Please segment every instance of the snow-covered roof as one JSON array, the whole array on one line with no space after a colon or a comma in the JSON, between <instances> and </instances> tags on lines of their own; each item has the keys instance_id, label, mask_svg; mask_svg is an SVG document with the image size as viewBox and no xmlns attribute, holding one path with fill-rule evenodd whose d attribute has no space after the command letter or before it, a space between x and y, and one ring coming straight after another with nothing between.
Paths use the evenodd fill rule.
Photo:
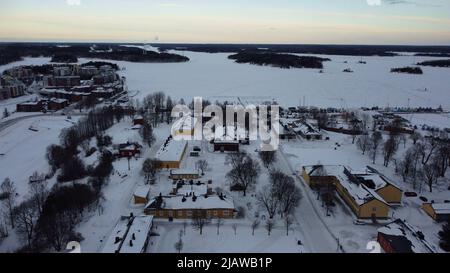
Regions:
<instances>
[{"instance_id":1,"label":"snow-covered roof","mask_svg":"<svg viewBox=\"0 0 450 273\"><path fill-rule=\"evenodd\" d=\"M164 196L160 208L163 209L234 209L235 207L232 198L222 197L222 198L216 195L210 196L202 195L204 196L191 196L187 197L181 196ZM151 208L153 203L157 202L158 197L157 197L149 201L145 208Z\"/></svg>"},{"instance_id":2,"label":"snow-covered roof","mask_svg":"<svg viewBox=\"0 0 450 273\"><path fill-rule=\"evenodd\" d=\"M427 241L422 233L416 228L405 222L399 219L383 227L378 229L378 232L382 234L385 239L388 240L391 246L396 252L401 253L432 253L436 252L435 246Z\"/></svg>"},{"instance_id":3,"label":"snow-covered roof","mask_svg":"<svg viewBox=\"0 0 450 273\"><path fill-rule=\"evenodd\" d=\"M148 194L150 190L150 185L139 185L134 192L134 196L138 197L147 198Z\"/></svg>"},{"instance_id":4,"label":"snow-covered roof","mask_svg":"<svg viewBox=\"0 0 450 273\"><path fill-rule=\"evenodd\" d=\"M138 216L132 217L126 216L122 216L117 223L106 242L101 252L104 253L140 253L145 243L148 234L152 226L153 216L143 215L145 216ZM130 240L134 241L133 242L131 247ZM133 232L134 234L134 240L133 237Z\"/></svg>"},{"instance_id":5,"label":"snow-covered roof","mask_svg":"<svg viewBox=\"0 0 450 273\"><path fill-rule=\"evenodd\" d=\"M183 154L184 151L186 147L187 143L185 140L174 140L172 137L168 142L163 144L157 152L155 158L161 161L181 161Z\"/></svg>"},{"instance_id":6,"label":"snow-covered roof","mask_svg":"<svg viewBox=\"0 0 450 273\"><path fill-rule=\"evenodd\" d=\"M343 173L344 169L344 165L313 165L309 166L303 166L303 169L304 167L306 173L311 176L319 176L323 175L328 176L336 176L339 174Z\"/></svg>"},{"instance_id":7,"label":"snow-covered roof","mask_svg":"<svg viewBox=\"0 0 450 273\"><path fill-rule=\"evenodd\" d=\"M342 165L315 165L313 166L304 166L305 171L311 176L332 176L336 177L339 181L342 187L344 187L352 198L353 198L358 205L362 205L374 199L376 199L383 203L388 204L375 190L368 187L362 183L358 183L352 182L348 176L343 172L347 169L351 174L353 174L350 168Z\"/></svg>"},{"instance_id":8,"label":"snow-covered roof","mask_svg":"<svg viewBox=\"0 0 450 273\"><path fill-rule=\"evenodd\" d=\"M308 123L301 123L297 125L292 129L296 132L298 132L304 135L320 135L320 132L313 126Z\"/></svg>"},{"instance_id":9,"label":"snow-covered roof","mask_svg":"<svg viewBox=\"0 0 450 273\"><path fill-rule=\"evenodd\" d=\"M102 253L113 253L118 252L120 248L123 241L126 235L128 229L129 217L121 217L114 228L106 242L102 250Z\"/></svg>"},{"instance_id":10,"label":"snow-covered roof","mask_svg":"<svg viewBox=\"0 0 450 273\"><path fill-rule=\"evenodd\" d=\"M178 187L176 193L177 191L177 195L188 196L192 194L199 196L207 194L208 189L208 185L204 183L199 183L201 184L194 183L191 185L188 183L187 183L180 185L180 187L179 188L177 183L174 187Z\"/></svg>"},{"instance_id":11,"label":"snow-covered roof","mask_svg":"<svg viewBox=\"0 0 450 273\"><path fill-rule=\"evenodd\" d=\"M432 207L436 214L450 214L450 203L430 203L431 207Z\"/></svg>"},{"instance_id":12,"label":"snow-covered roof","mask_svg":"<svg viewBox=\"0 0 450 273\"><path fill-rule=\"evenodd\" d=\"M133 221L131 226L130 226L125 239L119 252L122 253L140 253L142 250L147 240L147 238L152 227L153 216L146 215L144 216L136 216ZM131 240L131 245L130 243Z\"/></svg>"},{"instance_id":13,"label":"snow-covered roof","mask_svg":"<svg viewBox=\"0 0 450 273\"><path fill-rule=\"evenodd\" d=\"M358 205L362 205L374 199L376 199L385 204L388 205L385 200L374 191L375 190L370 189L363 184L357 184L350 181L348 177L344 174L342 173L337 176L341 186L346 189L349 194L354 200Z\"/></svg>"}]
</instances>

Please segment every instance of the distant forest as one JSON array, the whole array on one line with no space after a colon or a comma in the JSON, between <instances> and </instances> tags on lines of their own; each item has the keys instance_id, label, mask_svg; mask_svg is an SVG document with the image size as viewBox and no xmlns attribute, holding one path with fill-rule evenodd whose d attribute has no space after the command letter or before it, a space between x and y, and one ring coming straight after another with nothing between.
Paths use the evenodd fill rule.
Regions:
<instances>
[{"instance_id":1,"label":"distant forest","mask_svg":"<svg viewBox=\"0 0 450 273\"><path fill-rule=\"evenodd\" d=\"M417 74L423 74L423 72L421 68L419 67L405 67L401 68L393 68L391 69L391 73L400 73Z\"/></svg>"},{"instance_id":2,"label":"distant forest","mask_svg":"<svg viewBox=\"0 0 450 273\"><path fill-rule=\"evenodd\" d=\"M406 52L421 54L441 54L441 56L450 55L450 46L405 46L361 45L299 45L291 44L287 45L275 44L153 44L153 46L158 47L161 51L172 50L179 50L199 52L218 53L237 53L243 51L261 51L277 53L321 54L330 55L363 56L397 56L398 54L393 52Z\"/></svg>"},{"instance_id":3,"label":"distant forest","mask_svg":"<svg viewBox=\"0 0 450 273\"><path fill-rule=\"evenodd\" d=\"M416 64L419 65L424 66L441 67L450 67L450 59L446 59L448 60L438 60L426 61Z\"/></svg>"},{"instance_id":4,"label":"distant forest","mask_svg":"<svg viewBox=\"0 0 450 273\"><path fill-rule=\"evenodd\" d=\"M282 68L313 68L322 69L323 66L322 62L327 61L331 61L328 59L310 56L300 56L289 54L268 53L248 52L241 52L236 54L228 56L229 59L235 60L236 63L246 63L258 65L265 65Z\"/></svg>"},{"instance_id":5,"label":"distant forest","mask_svg":"<svg viewBox=\"0 0 450 273\"><path fill-rule=\"evenodd\" d=\"M52 58L52 62L73 62L79 58L93 58L114 60L119 61L142 62L157 62L161 63L178 62L184 62L189 61L189 58L176 54L164 53L160 53L152 51L145 51L139 48L131 47L125 47L118 44L103 44L93 48L93 44L63 44L66 46L60 46L50 43L2 43L0 46L0 65L6 64L12 62L22 60L23 57L48 57Z\"/></svg>"}]
</instances>

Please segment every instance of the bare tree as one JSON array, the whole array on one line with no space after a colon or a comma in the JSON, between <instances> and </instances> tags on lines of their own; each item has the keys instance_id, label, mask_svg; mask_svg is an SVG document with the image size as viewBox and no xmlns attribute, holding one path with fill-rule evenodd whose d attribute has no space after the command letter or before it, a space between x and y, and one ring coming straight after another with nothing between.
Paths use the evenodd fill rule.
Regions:
<instances>
[{"instance_id":1,"label":"bare tree","mask_svg":"<svg viewBox=\"0 0 450 273\"><path fill-rule=\"evenodd\" d=\"M396 152L398 149L398 142L395 136L393 135L391 135L388 140L384 143L383 149L384 161L384 166L388 167L390 160L391 162L392 157Z\"/></svg>"},{"instance_id":2,"label":"bare tree","mask_svg":"<svg viewBox=\"0 0 450 273\"><path fill-rule=\"evenodd\" d=\"M47 197L49 193L47 186L48 182L46 180L42 180L42 181L35 182L30 184L30 188L29 191L32 197L33 202L35 202L40 216L41 212L42 214L44 204Z\"/></svg>"},{"instance_id":3,"label":"bare tree","mask_svg":"<svg viewBox=\"0 0 450 273\"><path fill-rule=\"evenodd\" d=\"M233 232L234 230L234 235L237 235L237 225L238 224L234 223L232 225Z\"/></svg>"},{"instance_id":4,"label":"bare tree","mask_svg":"<svg viewBox=\"0 0 450 273\"><path fill-rule=\"evenodd\" d=\"M259 227L260 223L259 219L255 219L252 223L251 225L252 231L252 235L254 235L256 229Z\"/></svg>"},{"instance_id":5,"label":"bare tree","mask_svg":"<svg viewBox=\"0 0 450 273\"><path fill-rule=\"evenodd\" d=\"M376 159L378 151L379 146L382 140L382 134L378 131L376 131L372 133L371 140L371 155L373 164L375 164Z\"/></svg>"},{"instance_id":6,"label":"bare tree","mask_svg":"<svg viewBox=\"0 0 450 273\"><path fill-rule=\"evenodd\" d=\"M16 189L13 182L8 178L5 178L1 185L0 186L1 191L4 196L4 199L2 200L5 210L8 215L11 227L14 228L15 226L14 208L16 203Z\"/></svg>"},{"instance_id":7,"label":"bare tree","mask_svg":"<svg viewBox=\"0 0 450 273\"><path fill-rule=\"evenodd\" d=\"M423 165L423 171L424 177L429 188L430 193L432 192L432 188L435 183L436 183L439 176L439 167L436 161L434 160L429 164L427 164Z\"/></svg>"},{"instance_id":8,"label":"bare tree","mask_svg":"<svg viewBox=\"0 0 450 273\"><path fill-rule=\"evenodd\" d=\"M363 134L358 138L356 143L357 147L361 150L363 155L364 155L367 150L369 149L371 142L370 138L367 134Z\"/></svg>"},{"instance_id":9,"label":"bare tree","mask_svg":"<svg viewBox=\"0 0 450 273\"><path fill-rule=\"evenodd\" d=\"M371 116L367 113L366 112L363 112L360 114L360 118L362 123L362 127L363 131L365 131L369 128L369 124L371 120Z\"/></svg>"},{"instance_id":10,"label":"bare tree","mask_svg":"<svg viewBox=\"0 0 450 273\"><path fill-rule=\"evenodd\" d=\"M272 186L268 185L265 185L262 190L259 191L256 196L256 199L259 205L265 208L271 220L273 218L276 212L279 205L279 201L276 195L273 190Z\"/></svg>"},{"instance_id":11,"label":"bare tree","mask_svg":"<svg viewBox=\"0 0 450 273\"><path fill-rule=\"evenodd\" d=\"M195 214L194 212L194 216L192 219L192 226L194 230L198 230L201 236L202 235L203 229L203 228L210 223L210 221L203 213L197 212Z\"/></svg>"},{"instance_id":12,"label":"bare tree","mask_svg":"<svg viewBox=\"0 0 450 273\"><path fill-rule=\"evenodd\" d=\"M37 221L39 217L39 210L34 200L30 199L23 202L18 206L14 210L14 214L16 222L16 228L18 233L24 237L28 247L31 247Z\"/></svg>"},{"instance_id":13,"label":"bare tree","mask_svg":"<svg viewBox=\"0 0 450 273\"><path fill-rule=\"evenodd\" d=\"M289 214L294 208L298 206L301 196L300 190L298 188L295 184L295 180L290 176L285 174L279 170L275 170L270 173L270 179L272 190L271 188L272 193L278 202L277 203L277 208L280 210L282 218L284 214Z\"/></svg>"},{"instance_id":14,"label":"bare tree","mask_svg":"<svg viewBox=\"0 0 450 273\"><path fill-rule=\"evenodd\" d=\"M147 180L153 180L160 169L159 167L161 164L159 160L147 158L143 163L142 168L142 172Z\"/></svg>"},{"instance_id":15,"label":"bare tree","mask_svg":"<svg viewBox=\"0 0 450 273\"><path fill-rule=\"evenodd\" d=\"M286 235L289 236L289 230L293 223L293 219L291 215L287 215L284 219L284 225L286 229Z\"/></svg>"},{"instance_id":16,"label":"bare tree","mask_svg":"<svg viewBox=\"0 0 450 273\"><path fill-rule=\"evenodd\" d=\"M196 163L197 170L198 169L201 173L203 176L205 172L208 168L208 162L205 160L198 160Z\"/></svg>"},{"instance_id":17,"label":"bare tree","mask_svg":"<svg viewBox=\"0 0 450 273\"><path fill-rule=\"evenodd\" d=\"M268 236L272 235L271 234L271 232L273 228L275 225L275 221L272 219L268 219L265 224L265 227L268 232Z\"/></svg>"},{"instance_id":18,"label":"bare tree","mask_svg":"<svg viewBox=\"0 0 450 273\"><path fill-rule=\"evenodd\" d=\"M217 218L215 223L217 231L217 235L221 234L220 233L220 228L223 224L223 219L221 218Z\"/></svg>"},{"instance_id":19,"label":"bare tree","mask_svg":"<svg viewBox=\"0 0 450 273\"><path fill-rule=\"evenodd\" d=\"M273 163L276 161L276 152L274 151L260 151L259 154L259 156L261 160L262 161L264 166L267 168Z\"/></svg>"},{"instance_id":20,"label":"bare tree","mask_svg":"<svg viewBox=\"0 0 450 273\"><path fill-rule=\"evenodd\" d=\"M260 171L260 167L257 161L253 159L248 155L244 153L235 153L227 155L227 161L232 165L232 169L227 173L226 177L234 183L238 183L242 187L244 196L246 196L246 192L252 187L256 184Z\"/></svg>"},{"instance_id":21,"label":"bare tree","mask_svg":"<svg viewBox=\"0 0 450 273\"><path fill-rule=\"evenodd\" d=\"M412 133L410 137L413 141L414 146L417 142L418 141L422 138L421 134L418 132L416 131Z\"/></svg>"}]
</instances>

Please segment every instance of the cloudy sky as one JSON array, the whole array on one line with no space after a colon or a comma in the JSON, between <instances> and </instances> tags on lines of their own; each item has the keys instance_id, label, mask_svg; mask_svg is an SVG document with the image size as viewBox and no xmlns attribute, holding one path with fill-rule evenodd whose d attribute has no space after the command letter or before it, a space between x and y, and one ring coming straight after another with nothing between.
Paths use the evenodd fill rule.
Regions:
<instances>
[{"instance_id":1,"label":"cloudy sky","mask_svg":"<svg viewBox=\"0 0 450 273\"><path fill-rule=\"evenodd\" d=\"M0 41L101 41L213 43L311 43L346 44L415 44L450 45L450 0L444 0L38 0L0 0Z\"/></svg>"}]
</instances>

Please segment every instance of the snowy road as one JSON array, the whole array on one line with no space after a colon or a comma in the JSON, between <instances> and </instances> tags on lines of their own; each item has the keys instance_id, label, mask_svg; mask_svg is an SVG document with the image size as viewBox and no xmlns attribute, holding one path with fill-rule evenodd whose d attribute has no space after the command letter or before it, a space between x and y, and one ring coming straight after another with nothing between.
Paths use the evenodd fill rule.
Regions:
<instances>
[{"instance_id":1,"label":"snowy road","mask_svg":"<svg viewBox=\"0 0 450 273\"><path fill-rule=\"evenodd\" d=\"M338 251L338 244L335 236L322 218L321 212L317 210L310 195L309 189L306 188L304 183L299 176L295 176L302 192L303 197L297 210L296 220L298 221L298 227L305 241L304 243L307 250L314 253L333 253ZM287 173L293 174L295 171L291 166L284 154L281 145L278 153L280 156L277 162L279 168Z\"/></svg>"}]
</instances>

